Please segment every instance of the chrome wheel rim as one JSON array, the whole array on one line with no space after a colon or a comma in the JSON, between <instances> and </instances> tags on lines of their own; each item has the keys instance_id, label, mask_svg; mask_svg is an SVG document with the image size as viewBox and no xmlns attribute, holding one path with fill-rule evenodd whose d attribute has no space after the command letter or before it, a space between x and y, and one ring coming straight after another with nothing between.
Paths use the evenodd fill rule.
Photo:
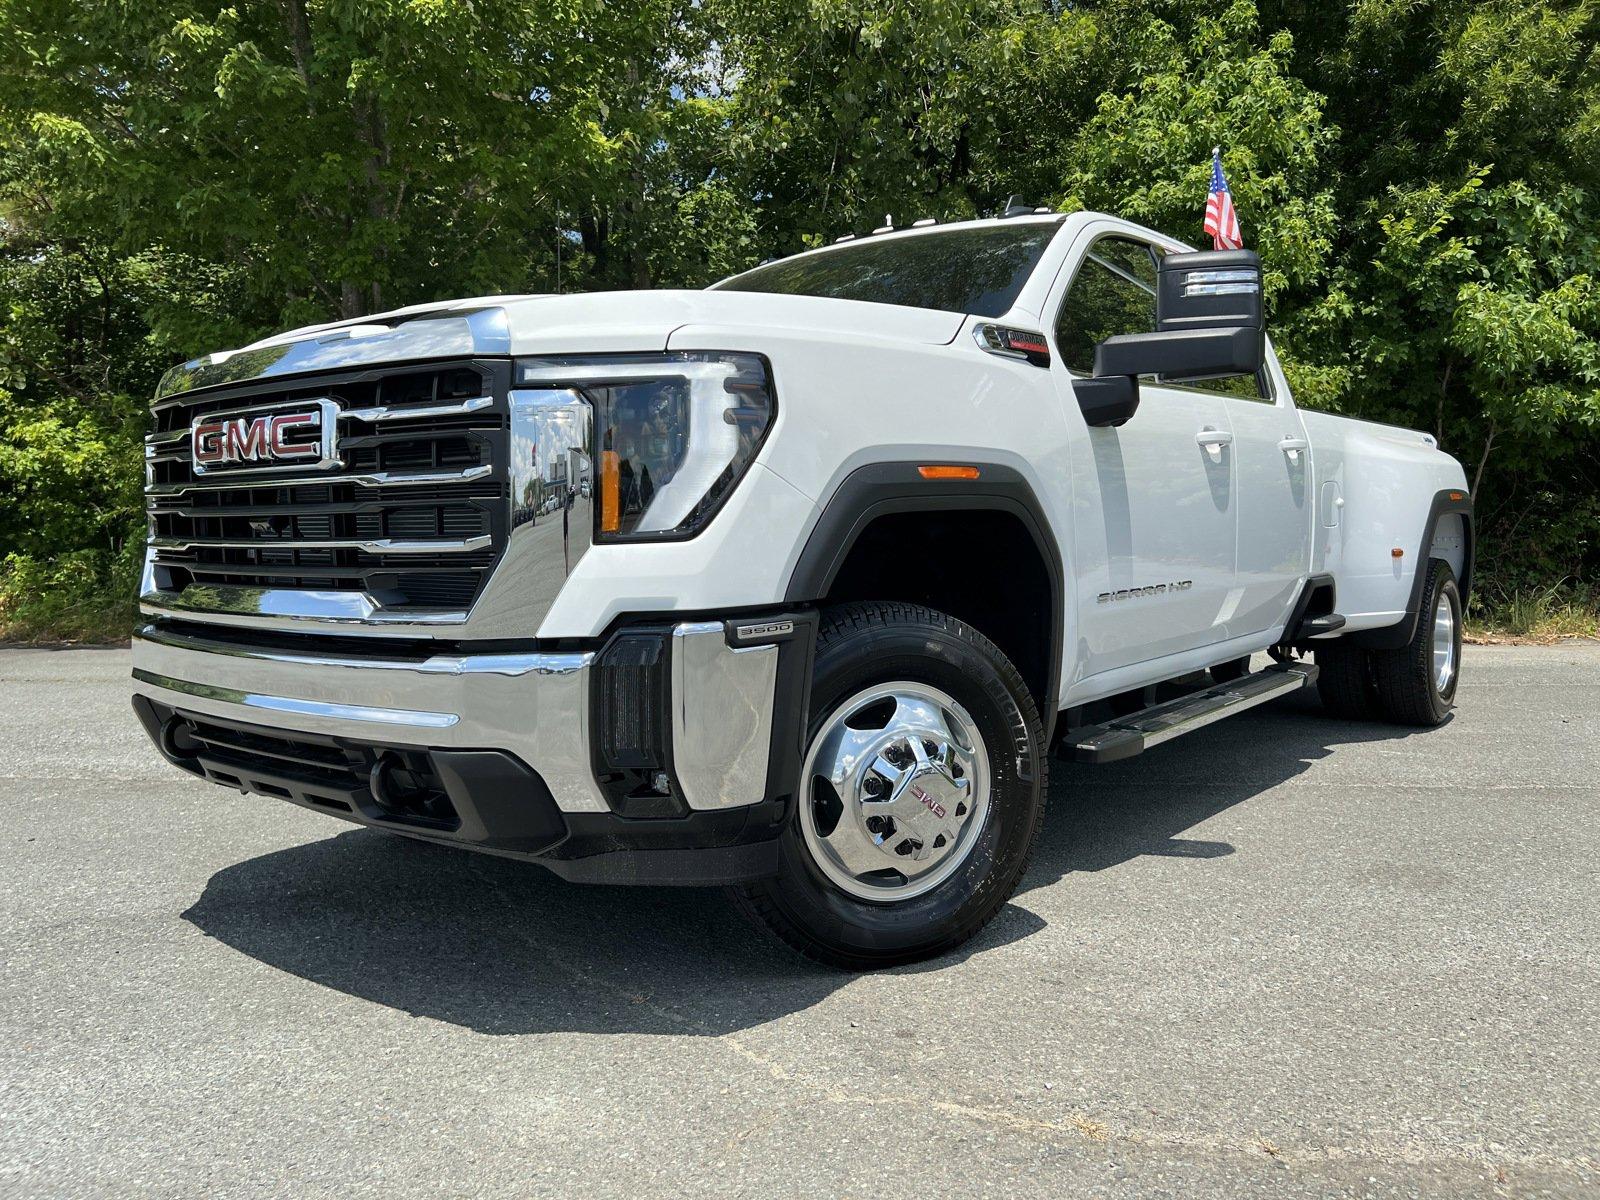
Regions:
<instances>
[{"instance_id":1,"label":"chrome wheel rim","mask_svg":"<svg viewBox=\"0 0 1600 1200\"><path fill-rule=\"evenodd\" d=\"M1437 603L1433 625L1432 660L1435 677L1436 690L1442 696L1446 694L1454 678L1456 669L1456 621L1454 607L1448 595L1441 595Z\"/></svg>"},{"instance_id":2,"label":"chrome wheel rim","mask_svg":"<svg viewBox=\"0 0 1600 1200\"><path fill-rule=\"evenodd\" d=\"M799 811L805 845L817 867L836 887L857 898L885 902L903 901L930 892L959 869L983 831L989 808L990 778L985 744L971 715L947 694L926 684L904 681L871 686L834 708L810 745L804 763Z\"/></svg>"}]
</instances>

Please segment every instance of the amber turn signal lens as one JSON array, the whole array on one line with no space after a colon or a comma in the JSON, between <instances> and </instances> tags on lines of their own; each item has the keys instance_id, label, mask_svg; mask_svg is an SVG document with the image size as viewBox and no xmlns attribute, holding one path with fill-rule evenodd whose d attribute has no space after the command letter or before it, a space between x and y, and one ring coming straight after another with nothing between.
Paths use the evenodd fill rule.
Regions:
<instances>
[{"instance_id":1,"label":"amber turn signal lens","mask_svg":"<svg viewBox=\"0 0 1600 1200\"><path fill-rule=\"evenodd\" d=\"M620 459L617 451L607 450L601 453L600 475L600 498L601 502L600 527L602 532L615 533L620 527Z\"/></svg>"},{"instance_id":2,"label":"amber turn signal lens","mask_svg":"<svg viewBox=\"0 0 1600 1200\"><path fill-rule=\"evenodd\" d=\"M950 465L923 465L918 467L919 474L925 479L933 480L948 479L972 480L979 478L979 469L974 466Z\"/></svg>"},{"instance_id":3,"label":"amber turn signal lens","mask_svg":"<svg viewBox=\"0 0 1600 1200\"><path fill-rule=\"evenodd\" d=\"M1466 498L1463 492L1451 492L1449 495L1449 499L1453 502L1458 502Z\"/></svg>"},{"instance_id":4,"label":"amber turn signal lens","mask_svg":"<svg viewBox=\"0 0 1600 1200\"><path fill-rule=\"evenodd\" d=\"M1392 549L1391 554L1392 557L1397 559L1403 557L1404 553L1403 549L1397 547Z\"/></svg>"}]
</instances>

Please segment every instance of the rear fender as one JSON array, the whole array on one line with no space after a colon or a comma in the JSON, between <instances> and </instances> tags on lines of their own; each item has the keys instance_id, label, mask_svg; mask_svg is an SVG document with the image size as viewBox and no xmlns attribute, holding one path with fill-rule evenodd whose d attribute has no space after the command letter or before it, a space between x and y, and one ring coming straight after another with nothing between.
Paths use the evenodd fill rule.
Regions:
<instances>
[{"instance_id":1,"label":"rear fender","mask_svg":"<svg viewBox=\"0 0 1600 1200\"><path fill-rule=\"evenodd\" d=\"M1421 611L1428 561L1438 557L1449 564L1456 578L1464 609L1470 594L1474 561L1473 514L1471 499L1464 489L1443 489L1434 496L1418 548L1405 615L1397 624L1381 628L1359 631L1339 640L1347 644L1369 649L1396 649L1407 645L1414 635Z\"/></svg>"}]
</instances>

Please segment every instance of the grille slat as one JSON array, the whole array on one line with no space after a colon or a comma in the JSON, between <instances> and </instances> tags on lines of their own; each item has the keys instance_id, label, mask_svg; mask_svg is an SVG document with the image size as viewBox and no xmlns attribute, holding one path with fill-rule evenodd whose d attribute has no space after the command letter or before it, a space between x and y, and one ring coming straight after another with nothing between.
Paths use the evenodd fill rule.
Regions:
<instances>
[{"instance_id":1,"label":"grille slat","mask_svg":"<svg viewBox=\"0 0 1600 1200\"><path fill-rule=\"evenodd\" d=\"M484 479L494 474L495 468L487 463L441 472L411 472L348 474L340 476L340 481L354 485L381 487L402 487L447 485L458 482L466 483ZM147 496L162 497L204 492L236 491L269 487L312 486L310 481L279 480L274 483L241 484L238 480L207 480L193 483L159 484L147 488Z\"/></svg>"},{"instance_id":2,"label":"grille slat","mask_svg":"<svg viewBox=\"0 0 1600 1200\"><path fill-rule=\"evenodd\" d=\"M470 606L503 549L508 522L506 468L509 453L506 408L510 364L498 359L467 363L411 364L263 385L224 388L156 405L158 429L147 441L147 509L159 589L179 593L190 584L364 591L386 607L458 611ZM331 398L340 409L338 453L343 468L315 473L195 475L187 430L199 414L237 413Z\"/></svg>"},{"instance_id":3,"label":"grille slat","mask_svg":"<svg viewBox=\"0 0 1600 1200\"><path fill-rule=\"evenodd\" d=\"M469 553L486 548L492 543L488 534L462 540L428 539L415 541L399 539L345 539L330 541L307 541L282 538L243 539L154 537L149 544L158 551L169 550L179 551L288 549L319 550L355 550L364 554L379 555L450 554Z\"/></svg>"}]
</instances>

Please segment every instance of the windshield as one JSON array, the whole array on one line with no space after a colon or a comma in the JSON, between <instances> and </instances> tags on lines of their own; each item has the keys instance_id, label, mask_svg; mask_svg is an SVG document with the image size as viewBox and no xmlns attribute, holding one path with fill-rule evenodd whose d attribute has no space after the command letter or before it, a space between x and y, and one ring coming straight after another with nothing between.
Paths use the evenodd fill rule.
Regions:
<instances>
[{"instance_id":1,"label":"windshield","mask_svg":"<svg viewBox=\"0 0 1600 1200\"><path fill-rule=\"evenodd\" d=\"M868 240L824 252L784 260L753 270L716 285L716 289L838 298L993 317L1009 310L1058 227L1058 222L1019 224L933 230L912 236Z\"/></svg>"}]
</instances>

